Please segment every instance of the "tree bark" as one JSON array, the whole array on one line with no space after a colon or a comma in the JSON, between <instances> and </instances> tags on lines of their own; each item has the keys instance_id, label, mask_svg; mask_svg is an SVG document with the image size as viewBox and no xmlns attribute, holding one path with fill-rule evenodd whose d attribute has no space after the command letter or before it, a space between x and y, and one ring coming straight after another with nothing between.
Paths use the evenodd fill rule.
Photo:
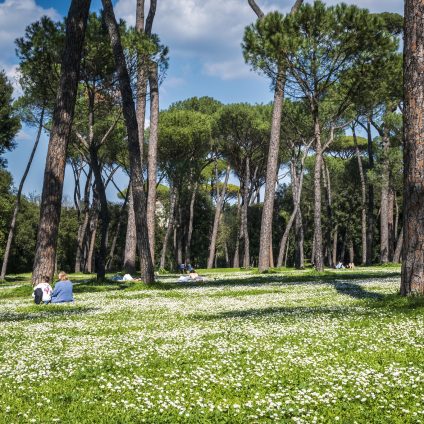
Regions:
<instances>
[{"instance_id":1,"label":"tree bark","mask_svg":"<svg viewBox=\"0 0 424 424\"><path fill-rule=\"evenodd\" d=\"M243 189L244 189L243 195L242 216L242 230L244 246L243 265L246 269L250 267L250 241L248 227L248 217L249 195L250 169L250 159L247 157L245 161L245 172ZM269 244L268 246L268 256L269 254Z\"/></svg>"},{"instance_id":2,"label":"tree bark","mask_svg":"<svg viewBox=\"0 0 424 424\"><path fill-rule=\"evenodd\" d=\"M315 146L315 159L314 182L314 232L315 250L314 265L317 271L324 271L323 254L322 232L321 219L321 179L322 157L321 132L317 109L314 112L314 124Z\"/></svg>"},{"instance_id":3,"label":"tree bark","mask_svg":"<svg viewBox=\"0 0 424 424\"><path fill-rule=\"evenodd\" d=\"M286 73L285 69L279 68L276 75L272 121L267 166L265 192L261 223L259 255L259 262L258 267L260 272L266 271L270 267L269 247L272 242L272 227L275 191L277 179L278 161L280 140L282 107L283 103ZM260 20L263 17L263 13L253 0L249 0L249 4L257 15ZM302 4L303 0L296 0L294 5L291 10L291 14L296 13Z\"/></svg>"},{"instance_id":4,"label":"tree bark","mask_svg":"<svg viewBox=\"0 0 424 424\"><path fill-rule=\"evenodd\" d=\"M122 47L119 30L114 14L111 0L102 0L104 11L104 17L106 26L107 26L115 59L115 64L118 76L120 89L123 105L123 114L127 129L128 141L128 147L130 162L130 178L134 203L134 208L137 212L135 217L137 238L137 242L141 259L141 269L143 277L145 283L149 284L154 282L154 269L150 252L147 225L146 206L143 180L143 176L141 172L142 166L140 151L137 121L130 80Z\"/></svg>"},{"instance_id":5,"label":"tree bark","mask_svg":"<svg viewBox=\"0 0 424 424\"><path fill-rule=\"evenodd\" d=\"M75 263L75 273L79 273L84 268L83 264L84 260L84 246L86 241L88 224L89 224L90 212L90 195L91 187L92 171L90 166L89 172L88 170L85 186L84 192L83 207L83 218L79 226L77 238L77 247Z\"/></svg>"},{"instance_id":6,"label":"tree bark","mask_svg":"<svg viewBox=\"0 0 424 424\"><path fill-rule=\"evenodd\" d=\"M393 259L394 264L395 263L400 263L401 261L401 257L403 245L403 241L404 233L403 226L402 228L399 235L399 236L397 240L396 247Z\"/></svg>"},{"instance_id":7,"label":"tree bark","mask_svg":"<svg viewBox=\"0 0 424 424\"><path fill-rule=\"evenodd\" d=\"M158 75L158 69L156 63L151 62L149 69L150 103L150 130L148 150L148 183L147 206L147 222L149 238L149 243L151 251L152 261L155 264L155 220L156 202L157 158L158 134L159 110L159 98Z\"/></svg>"},{"instance_id":8,"label":"tree bark","mask_svg":"<svg viewBox=\"0 0 424 424\"><path fill-rule=\"evenodd\" d=\"M214 220L211 236L209 248L209 255L207 263L207 269L211 269L213 265L215 255L217 238L222 207L224 202L230 171L230 166L231 165L227 164L226 173L224 182L217 204L216 204Z\"/></svg>"},{"instance_id":9,"label":"tree bark","mask_svg":"<svg viewBox=\"0 0 424 424\"><path fill-rule=\"evenodd\" d=\"M415 294L424 295L424 164L424 75L422 71L424 67L424 9L423 0L405 0L404 68L404 205L403 209L404 219L403 263L402 267L401 294L405 296Z\"/></svg>"},{"instance_id":10,"label":"tree bark","mask_svg":"<svg viewBox=\"0 0 424 424\"><path fill-rule=\"evenodd\" d=\"M185 259L187 264L191 262L191 242L193 231L194 213L194 209L195 201L198 187L198 183L196 180L193 187L192 194L190 202L189 215L189 221L185 251Z\"/></svg>"},{"instance_id":11,"label":"tree bark","mask_svg":"<svg viewBox=\"0 0 424 424\"><path fill-rule=\"evenodd\" d=\"M167 247L174 225L174 219L176 200L176 189L174 186L171 188L170 199L170 208L169 215L168 224L163 243L160 262L160 268L165 270L165 266Z\"/></svg>"},{"instance_id":12,"label":"tree bark","mask_svg":"<svg viewBox=\"0 0 424 424\"><path fill-rule=\"evenodd\" d=\"M125 243L124 258L124 262L123 267L126 273L132 274L135 273L136 267L136 259L137 237L136 232L135 217L134 204L131 187L129 188L128 215L126 234Z\"/></svg>"},{"instance_id":13,"label":"tree bark","mask_svg":"<svg viewBox=\"0 0 424 424\"><path fill-rule=\"evenodd\" d=\"M116 246L120 231L122 223L122 218L123 218L127 203L128 203L129 193L129 187L128 187L125 198L119 213L118 220L116 228L115 233L112 240L111 246L106 264L106 268L109 272L112 268Z\"/></svg>"},{"instance_id":14,"label":"tree bark","mask_svg":"<svg viewBox=\"0 0 424 424\"><path fill-rule=\"evenodd\" d=\"M388 254L389 262L393 261L396 240L395 227L394 217L394 213L395 193L391 187L388 194L388 214L387 212L388 218Z\"/></svg>"},{"instance_id":15,"label":"tree bark","mask_svg":"<svg viewBox=\"0 0 424 424\"><path fill-rule=\"evenodd\" d=\"M373 261L374 232L374 189L373 184L368 184L368 195L367 216L367 220L368 224L367 229L367 251L366 264L371 265ZM370 170L374 168L374 160L372 140L371 125L368 119L367 126L367 137L368 141L367 145L368 151L368 167Z\"/></svg>"},{"instance_id":16,"label":"tree bark","mask_svg":"<svg viewBox=\"0 0 424 424\"><path fill-rule=\"evenodd\" d=\"M23 187L32 164L33 159L37 149L41 135L43 127L44 116L45 110L45 106L43 106L41 111L36 138L29 158L17 191L12 219L10 224L9 231L4 254L0 278L0 280L4 280L6 275L8 262L10 254L11 247L14 236L16 225L17 218L18 214L20 208L21 198Z\"/></svg>"},{"instance_id":17,"label":"tree bark","mask_svg":"<svg viewBox=\"0 0 424 424\"><path fill-rule=\"evenodd\" d=\"M332 260L332 234L333 218L332 201L331 184L329 172L328 168L323 158L322 163L322 172L323 184L326 194L326 203L327 215L329 223L328 228L326 232L326 247L328 262L329 267L331 268L335 265Z\"/></svg>"},{"instance_id":18,"label":"tree bark","mask_svg":"<svg viewBox=\"0 0 424 424\"><path fill-rule=\"evenodd\" d=\"M365 265L367 261L367 221L366 198L366 186L365 177L362 160L359 149L357 139L356 131L354 125L352 128L355 147L355 151L357 158L360 177L361 187L361 235L362 239L361 252L361 261L362 265Z\"/></svg>"},{"instance_id":19,"label":"tree bark","mask_svg":"<svg viewBox=\"0 0 424 424\"><path fill-rule=\"evenodd\" d=\"M390 182L388 150L389 150L389 140L387 134L383 136L383 156L382 161L381 184L381 201L380 224L380 262L384 264L389 262L389 188Z\"/></svg>"},{"instance_id":20,"label":"tree bark","mask_svg":"<svg viewBox=\"0 0 424 424\"><path fill-rule=\"evenodd\" d=\"M240 228L242 226L237 226L237 231L236 242L233 260L233 268L240 268L240 254L239 250L240 246L240 237L241 239ZM240 194L241 193L238 193L237 196L237 223L240 222L241 216Z\"/></svg>"},{"instance_id":21,"label":"tree bark","mask_svg":"<svg viewBox=\"0 0 424 424\"><path fill-rule=\"evenodd\" d=\"M52 280L54 272L61 207L67 148L70 136L76 98L79 76L81 55L90 5L90 0L72 0L66 23L65 45L62 58L61 74L52 121L52 127L47 156L44 176L43 189L40 208L40 216L32 279L33 286L39 283L47 276Z\"/></svg>"},{"instance_id":22,"label":"tree bark","mask_svg":"<svg viewBox=\"0 0 424 424\"><path fill-rule=\"evenodd\" d=\"M338 235L338 226L337 223L334 229L333 236L332 259L332 261L336 266L337 262L337 253Z\"/></svg>"}]
</instances>

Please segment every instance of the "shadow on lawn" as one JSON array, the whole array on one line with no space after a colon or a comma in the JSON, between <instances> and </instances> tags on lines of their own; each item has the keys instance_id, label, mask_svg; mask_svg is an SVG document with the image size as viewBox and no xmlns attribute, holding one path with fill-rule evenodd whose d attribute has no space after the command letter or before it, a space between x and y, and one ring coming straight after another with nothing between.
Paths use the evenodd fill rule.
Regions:
<instances>
[{"instance_id":1,"label":"shadow on lawn","mask_svg":"<svg viewBox=\"0 0 424 424\"><path fill-rule=\"evenodd\" d=\"M76 316L85 314L99 310L99 308L95 308L69 307L58 309L52 309L56 306L48 305L42 305L38 306L31 306L31 309L26 312L12 312L0 313L0 322L17 322L38 319L49 319L59 317L63 317ZM41 308L38 312L35 308Z\"/></svg>"}]
</instances>

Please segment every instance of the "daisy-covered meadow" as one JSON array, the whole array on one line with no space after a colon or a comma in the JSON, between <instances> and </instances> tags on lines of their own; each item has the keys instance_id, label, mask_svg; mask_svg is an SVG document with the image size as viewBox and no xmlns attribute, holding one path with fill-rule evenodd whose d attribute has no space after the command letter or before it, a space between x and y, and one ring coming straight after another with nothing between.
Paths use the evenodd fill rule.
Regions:
<instances>
[{"instance_id":1,"label":"daisy-covered meadow","mask_svg":"<svg viewBox=\"0 0 424 424\"><path fill-rule=\"evenodd\" d=\"M0 286L0 423L281 423L424 423L424 303L419 299L404 299L397 296L400 280L398 268L367 268L362 270L329 271L323 274L285 270L263 275L250 271L204 273L206 282L178 283L175 275L160 276L155 287L147 287L141 283L111 283L99 285L81 275L70 276L75 283L75 303L67 305L36 305L32 303L29 276L17 276Z\"/></svg>"}]
</instances>

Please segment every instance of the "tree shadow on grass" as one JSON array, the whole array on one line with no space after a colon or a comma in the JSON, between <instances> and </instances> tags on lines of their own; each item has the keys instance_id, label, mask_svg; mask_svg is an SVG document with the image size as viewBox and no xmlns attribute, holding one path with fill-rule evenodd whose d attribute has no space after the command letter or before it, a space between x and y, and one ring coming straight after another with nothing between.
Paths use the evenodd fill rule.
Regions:
<instances>
[{"instance_id":1,"label":"tree shadow on grass","mask_svg":"<svg viewBox=\"0 0 424 424\"><path fill-rule=\"evenodd\" d=\"M31 306L31 309L26 312L10 312L0 313L0 323L11 322L19 322L33 320L45 319L49 320L53 318L62 317L66 318L70 316L75 316L82 315L93 312L99 310L99 308L89 307L87 308L74 306L57 309L56 310L56 306L48 305L42 305L38 306L41 309L38 311L34 310L35 306Z\"/></svg>"},{"instance_id":2,"label":"tree shadow on grass","mask_svg":"<svg viewBox=\"0 0 424 424\"><path fill-rule=\"evenodd\" d=\"M351 297L358 299L368 299L383 300L385 296L380 293L368 291L364 289L364 287L358 284L351 283L349 282L335 281L331 283L336 290L339 294L348 295Z\"/></svg>"}]
</instances>

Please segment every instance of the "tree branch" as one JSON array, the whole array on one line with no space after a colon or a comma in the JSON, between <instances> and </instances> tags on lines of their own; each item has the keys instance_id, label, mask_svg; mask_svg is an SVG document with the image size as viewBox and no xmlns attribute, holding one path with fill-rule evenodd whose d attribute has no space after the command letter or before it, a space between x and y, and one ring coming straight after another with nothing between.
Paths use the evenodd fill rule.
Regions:
<instances>
[{"instance_id":1,"label":"tree branch","mask_svg":"<svg viewBox=\"0 0 424 424\"><path fill-rule=\"evenodd\" d=\"M248 0L248 2L252 9L255 13L257 15L258 19L262 19L265 16L263 12L259 6L257 4L255 0Z\"/></svg>"}]
</instances>

